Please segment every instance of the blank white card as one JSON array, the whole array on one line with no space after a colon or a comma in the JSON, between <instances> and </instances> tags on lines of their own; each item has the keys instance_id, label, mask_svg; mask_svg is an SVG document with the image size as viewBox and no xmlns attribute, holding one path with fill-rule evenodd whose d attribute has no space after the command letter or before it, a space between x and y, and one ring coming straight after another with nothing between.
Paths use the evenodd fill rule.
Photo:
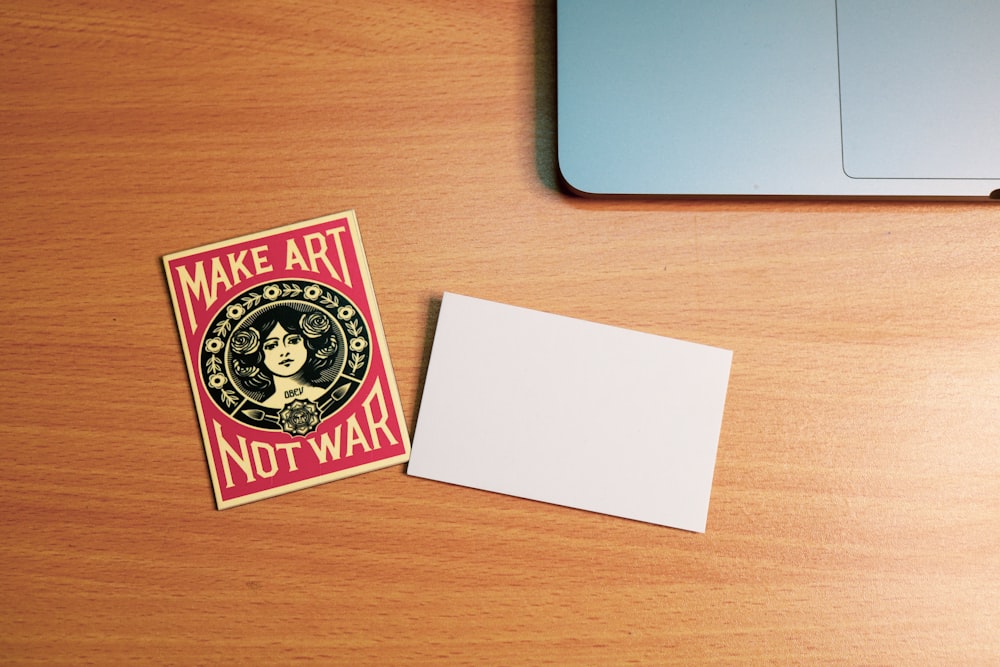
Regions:
<instances>
[{"instance_id":1,"label":"blank white card","mask_svg":"<svg viewBox=\"0 0 1000 667\"><path fill-rule=\"evenodd\" d=\"M698 532L705 532L714 467L732 356L727 350L448 293L444 294L407 471L414 476Z\"/></svg>"}]
</instances>

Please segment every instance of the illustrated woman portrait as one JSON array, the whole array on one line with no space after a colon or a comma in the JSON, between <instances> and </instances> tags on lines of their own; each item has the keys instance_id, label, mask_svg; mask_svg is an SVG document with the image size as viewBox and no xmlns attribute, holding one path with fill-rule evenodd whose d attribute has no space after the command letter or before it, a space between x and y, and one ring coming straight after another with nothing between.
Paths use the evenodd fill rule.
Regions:
<instances>
[{"instance_id":1,"label":"illustrated woman portrait","mask_svg":"<svg viewBox=\"0 0 1000 667\"><path fill-rule=\"evenodd\" d=\"M341 345L337 339L343 335L329 316L317 309L300 310L286 305L277 305L271 308L262 309L256 317L234 332L230 340L231 366L235 378L252 397L265 407L280 408L290 401L301 399L316 401L323 395L340 370L335 367Z\"/></svg>"}]
</instances>

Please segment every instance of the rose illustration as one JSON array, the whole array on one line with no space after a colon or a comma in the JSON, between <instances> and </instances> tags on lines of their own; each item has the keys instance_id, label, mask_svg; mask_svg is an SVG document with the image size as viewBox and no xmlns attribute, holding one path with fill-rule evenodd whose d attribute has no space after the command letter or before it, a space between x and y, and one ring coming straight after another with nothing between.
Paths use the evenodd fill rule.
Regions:
<instances>
[{"instance_id":1,"label":"rose illustration","mask_svg":"<svg viewBox=\"0 0 1000 667\"><path fill-rule=\"evenodd\" d=\"M299 436L309 434L319 423L319 411L316 403L310 400L297 399L288 404L279 413L279 418L282 429L287 433Z\"/></svg>"},{"instance_id":2,"label":"rose illustration","mask_svg":"<svg viewBox=\"0 0 1000 667\"><path fill-rule=\"evenodd\" d=\"M232 337L230 343L233 351L238 354L251 354L257 351L260 341L259 331L252 327L247 327L235 333Z\"/></svg>"},{"instance_id":3,"label":"rose illustration","mask_svg":"<svg viewBox=\"0 0 1000 667\"><path fill-rule=\"evenodd\" d=\"M238 359L233 359L233 369L239 377L249 379L259 376L260 370L257 366L244 364Z\"/></svg>"},{"instance_id":4,"label":"rose illustration","mask_svg":"<svg viewBox=\"0 0 1000 667\"><path fill-rule=\"evenodd\" d=\"M348 306L342 306L338 311L337 316L343 320L347 320L353 317L355 313L355 311L352 307Z\"/></svg>"},{"instance_id":5,"label":"rose illustration","mask_svg":"<svg viewBox=\"0 0 1000 667\"><path fill-rule=\"evenodd\" d=\"M362 338L353 338L350 342L350 349L355 352L360 352L364 350L368 345L367 341Z\"/></svg>"},{"instance_id":6,"label":"rose illustration","mask_svg":"<svg viewBox=\"0 0 1000 667\"><path fill-rule=\"evenodd\" d=\"M314 301L320 297L323 293L323 289L318 285L315 284L307 286L304 290L303 295L305 299L309 300Z\"/></svg>"},{"instance_id":7,"label":"rose illustration","mask_svg":"<svg viewBox=\"0 0 1000 667\"><path fill-rule=\"evenodd\" d=\"M303 333L310 338L316 338L324 334L329 331L331 324L328 318L324 314L317 312L309 314L303 314L300 319L299 324Z\"/></svg>"},{"instance_id":8,"label":"rose illustration","mask_svg":"<svg viewBox=\"0 0 1000 667\"><path fill-rule=\"evenodd\" d=\"M326 347L316 351L315 356L319 359L326 359L334 355L337 349L337 343L335 339L331 339L330 344Z\"/></svg>"}]
</instances>

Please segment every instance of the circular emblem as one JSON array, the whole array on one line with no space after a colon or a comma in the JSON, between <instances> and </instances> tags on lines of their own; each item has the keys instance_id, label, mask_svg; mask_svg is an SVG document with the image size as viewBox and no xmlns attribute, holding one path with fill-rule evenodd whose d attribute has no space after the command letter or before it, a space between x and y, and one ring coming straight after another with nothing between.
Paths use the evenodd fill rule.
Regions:
<instances>
[{"instance_id":1,"label":"circular emblem","mask_svg":"<svg viewBox=\"0 0 1000 667\"><path fill-rule=\"evenodd\" d=\"M356 393L366 376L370 363L371 334L368 324L356 306L347 297L330 287L304 281L289 280L259 286L241 293L226 304L211 322L201 346L201 374L206 390L218 407L235 419L248 425L302 436L314 431L323 419L337 412Z\"/></svg>"}]
</instances>

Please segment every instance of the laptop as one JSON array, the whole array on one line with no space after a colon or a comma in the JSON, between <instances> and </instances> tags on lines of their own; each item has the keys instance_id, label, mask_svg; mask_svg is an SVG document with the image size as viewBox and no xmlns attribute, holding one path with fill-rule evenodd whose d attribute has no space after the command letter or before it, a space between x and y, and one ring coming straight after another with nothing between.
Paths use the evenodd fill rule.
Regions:
<instances>
[{"instance_id":1,"label":"laptop","mask_svg":"<svg viewBox=\"0 0 1000 667\"><path fill-rule=\"evenodd\" d=\"M764 196L1000 199L1000 1L986 0L559 0L557 6L557 124L559 169L567 188L584 195Z\"/></svg>"}]
</instances>

